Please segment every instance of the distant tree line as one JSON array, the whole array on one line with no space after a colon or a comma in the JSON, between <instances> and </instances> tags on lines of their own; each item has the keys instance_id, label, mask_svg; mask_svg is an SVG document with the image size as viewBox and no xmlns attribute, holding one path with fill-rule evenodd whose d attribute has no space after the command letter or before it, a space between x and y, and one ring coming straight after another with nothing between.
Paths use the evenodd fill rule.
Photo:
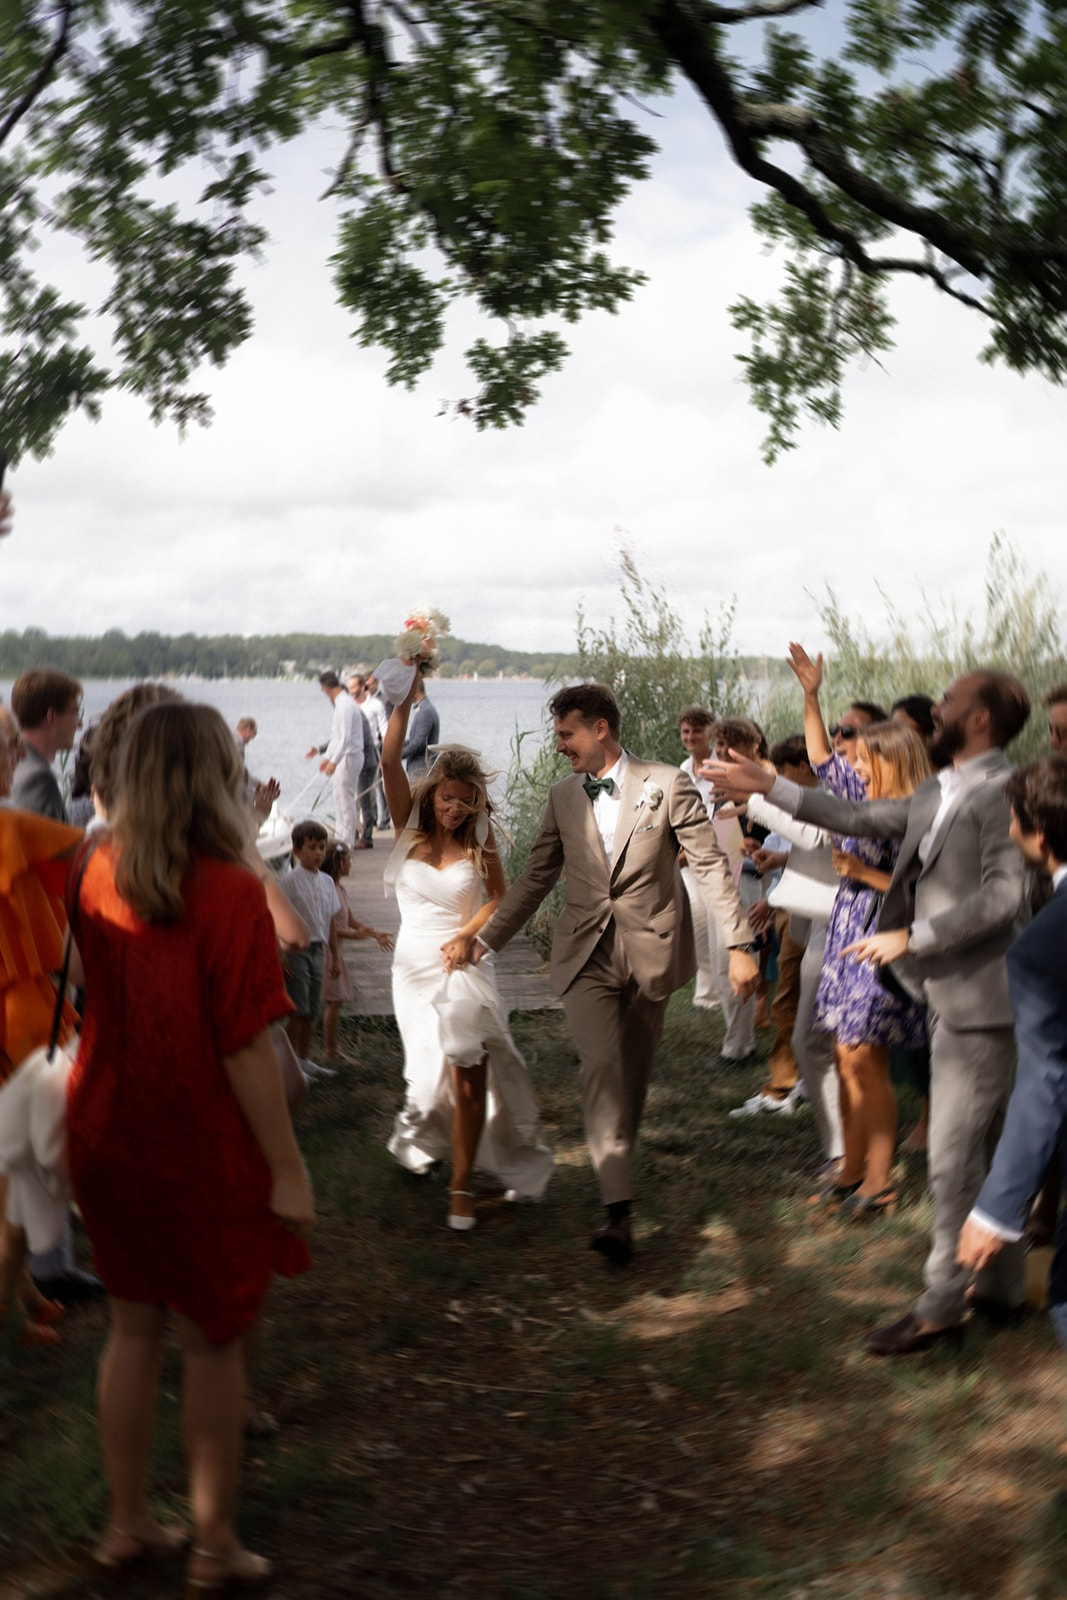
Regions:
<instances>
[{"instance_id":1,"label":"distant tree line","mask_svg":"<svg viewBox=\"0 0 1067 1600\"><path fill-rule=\"evenodd\" d=\"M176 636L144 631L132 637L113 629L99 636L55 637L37 627L20 632L11 629L0 633L0 676L12 677L29 668L50 666L82 678L155 678L169 676L193 676L211 679L230 677L309 677L330 665L337 669L362 663L375 666L392 652L392 635L325 635L305 633L244 637L233 635L206 637L187 633ZM441 677L516 675L545 680L575 675L577 655L516 651L497 644L446 637L440 641Z\"/></svg>"}]
</instances>

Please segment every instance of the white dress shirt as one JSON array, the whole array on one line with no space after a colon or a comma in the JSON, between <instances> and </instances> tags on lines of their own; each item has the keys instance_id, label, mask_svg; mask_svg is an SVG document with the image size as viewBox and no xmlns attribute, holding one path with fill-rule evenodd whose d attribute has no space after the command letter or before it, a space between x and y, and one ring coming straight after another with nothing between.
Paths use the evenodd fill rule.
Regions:
<instances>
[{"instance_id":1,"label":"white dress shirt","mask_svg":"<svg viewBox=\"0 0 1067 1600\"><path fill-rule=\"evenodd\" d=\"M605 790L601 790L592 802L594 817L608 863L612 858L615 834L621 807L621 788L627 765L627 756L624 750L616 762L601 778L614 780L614 789L610 794Z\"/></svg>"},{"instance_id":2,"label":"white dress shirt","mask_svg":"<svg viewBox=\"0 0 1067 1600\"><path fill-rule=\"evenodd\" d=\"M362 760L364 744L364 721L361 709L347 692L343 691L334 696L331 737L325 752L325 759L336 766L344 759L358 756Z\"/></svg>"}]
</instances>

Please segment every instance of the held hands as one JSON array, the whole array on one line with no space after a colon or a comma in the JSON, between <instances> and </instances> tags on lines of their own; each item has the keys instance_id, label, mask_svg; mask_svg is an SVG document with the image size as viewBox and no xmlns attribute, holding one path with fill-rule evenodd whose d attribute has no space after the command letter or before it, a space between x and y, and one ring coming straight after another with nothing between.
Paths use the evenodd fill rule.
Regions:
<instances>
[{"instance_id":1,"label":"held hands","mask_svg":"<svg viewBox=\"0 0 1067 1600\"><path fill-rule=\"evenodd\" d=\"M465 968L471 961L471 952L474 941L473 935L456 934L441 946L445 969L449 973Z\"/></svg>"},{"instance_id":2,"label":"held hands","mask_svg":"<svg viewBox=\"0 0 1067 1600\"><path fill-rule=\"evenodd\" d=\"M728 974L732 991L740 999L744 1000L754 993L759 983L759 965L747 951L737 948L730 948L728 959Z\"/></svg>"},{"instance_id":3,"label":"held hands","mask_svg":"<svg viewBox=\"0 0 1067 1600\"><path fill-rule=\"evenodd\" d=\"M962 1265L976 1272L980 1271L987 1266L1002 1248L1006 1241L988 1230L972 1217L968 1217L960 1233L957 1249L957 1258Z\"/></svg>"},{"instance_id":4,"label":"held hands","mask_svg":"<svg viewBox=\"0 0 1067 1600\"><path fill-rule=\"evenodd\" d=\"M314 1200L310 1184L302 1162L280 1170L273 1175L270 1205L272 1210L290 1233L305 1239L309 1237L315 1221Z\"/></svg>"},{"instance_id":5,"label":"held hands","mask_svg":"<svg viewBox=\"0 0 1067 1600\"><path fill-rule=\"evenodd\" d=\"M800 643L790 642L788 647L790 664L806 696L818 698L823 676L823 658L820 652L813 663Z\"/></svg>"},{"instance_id":6,"label":"held hands","mask_svg":"<svg viewBox=\"0 0 1067 1600\"><path fill-rule=\"evenodd\" d=\"M856 942L844 948L841 953L843 957L853 955L858 964L867 964L875 968L897 961L907 953L908 929L901 929L890 932L876 934Z\"/></svg>"}]
</instances>

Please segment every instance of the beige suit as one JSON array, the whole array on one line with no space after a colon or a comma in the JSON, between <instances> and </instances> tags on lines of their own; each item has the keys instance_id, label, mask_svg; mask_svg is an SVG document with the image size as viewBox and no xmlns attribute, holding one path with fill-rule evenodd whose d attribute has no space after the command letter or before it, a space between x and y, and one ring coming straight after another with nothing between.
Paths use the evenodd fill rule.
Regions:
<instances>
[{"instance_id":1,"label":"beige suit","mask_svg":"<svg viewBox=\"0 0 1067 1600\"><path fill-rule=\"evenodd\" d=\"M728 866L695 786L677 767L628 757L622 782L611 858L608 862L582 777L571 776L551 788L542 822L525 868L481 934L488 947L497 951L522 927L565 871L567 897L555 930L551 960L552 984L562 1000L581 1063L581 1088L588 1144L605 1204L632 1198L631 1157L669 995L695 973L695 951L688 901L679 875L678 854L683 848L728 946L748 945L751 937Z\"/></svg>"}]
</instances>

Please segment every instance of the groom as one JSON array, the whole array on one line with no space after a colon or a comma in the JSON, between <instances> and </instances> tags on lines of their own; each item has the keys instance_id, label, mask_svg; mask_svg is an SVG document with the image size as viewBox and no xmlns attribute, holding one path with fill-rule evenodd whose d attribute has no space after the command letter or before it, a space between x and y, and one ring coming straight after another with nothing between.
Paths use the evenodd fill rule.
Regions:
<instances>
[{"instance_id":1,"label":"groom","mask_svg":"<svg viewBox=\"0 0 1067 1600\"><path fill-rule=\"evenodd\" d=\"M608 1215L590 1246L616 1265L626 1264L633 1252L629 1210L632 1196L631 1158L669 997L696 969L692 924L677 860L682 849L729 948L730 985L742 998L755 988L759 970L751 954L750 931L727 863L694 785L677 767L640 760L621 749L619 705L608 687L587 683L562 689L550 703L558 753L569 758L574 776L553 785L527 865L481 933L481 943L496 952L523 926L565 871L566 901L555 930L551 961L552 986L560 994L580 1060L580 1086L588 1145Z\"/></svg>"}]
</instances>

